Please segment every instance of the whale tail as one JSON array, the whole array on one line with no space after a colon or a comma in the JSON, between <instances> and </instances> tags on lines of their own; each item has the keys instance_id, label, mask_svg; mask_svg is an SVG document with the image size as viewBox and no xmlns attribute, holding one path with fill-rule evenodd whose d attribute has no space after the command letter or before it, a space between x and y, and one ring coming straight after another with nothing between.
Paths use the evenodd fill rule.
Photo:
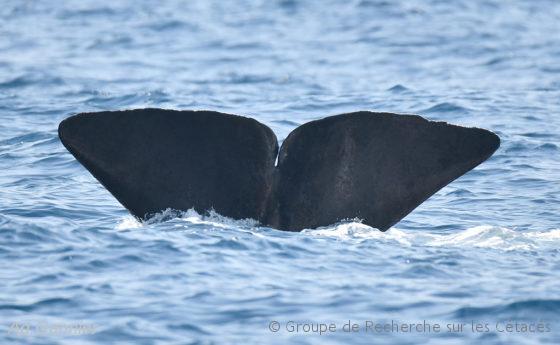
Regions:
<instances>
[{"instance_id":1,"label":"whale tail","mask_svg":"<svg viewBox=\"0 0 560 345\"><path fill-rule=\"evenodd\" d=\"M358 112L333 116L307 123L297 128L285 139L279 153L277 139L271 129L253 119L210 111L179 111L156 109L136 110L77 114L62 121L59 126L59 136L63 144L90 173L97 179L136 217L145 219L166 208L181 210L194 208L198 213L213 209L222 215L238 219L252 218L277 229L294 231L328 225L344 219L360 218L366 224L385 231L399 221L425 200L452 181L475 167L492 155L499 146L500 140L495 134L484 129L463 127L427 120L419 116L384 113Z\"/></svg>"}]
</instances>

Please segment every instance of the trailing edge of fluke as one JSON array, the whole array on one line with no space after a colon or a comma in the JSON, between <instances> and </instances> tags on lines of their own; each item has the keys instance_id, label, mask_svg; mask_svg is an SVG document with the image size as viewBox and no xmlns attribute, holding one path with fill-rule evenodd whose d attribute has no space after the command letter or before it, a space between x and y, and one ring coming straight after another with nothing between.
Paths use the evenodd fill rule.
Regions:
<instances>
[{"instance_id":1,"label":"trailing edge of fluke","mask_svg":"<svg viewBox=\"0 0 560 345\"><path fill-rule=\"evenodd\" d=\"M181 111L157 109L80 113L63 120L59 126L59 136L64 145L87 170L98 180L137 218L146 219L155 213L166 209L187 210L192 208L201 213L213 209L220 214L236 219L253 218L265 225L282 230L295 231L329 225L345 219L360 219L366 224L385 231L440 189L489 158L499 146L501 140L493 133L484 129L463 127L428 120L416 115L403 115L362 111L327 117L301 125L288 135L279 151L276 136L270 128L251 118L211 111Z\"/></svg>"}]
</instances>

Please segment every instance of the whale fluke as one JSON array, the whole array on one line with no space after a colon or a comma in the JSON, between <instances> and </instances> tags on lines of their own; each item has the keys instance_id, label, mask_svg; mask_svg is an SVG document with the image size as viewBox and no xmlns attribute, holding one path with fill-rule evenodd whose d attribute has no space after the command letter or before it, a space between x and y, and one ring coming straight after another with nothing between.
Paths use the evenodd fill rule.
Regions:
<instances>
[{"instance_id":1,"label":"whale fluke","mask_svg":"<svg viewBox=\"0 0 560 345\"><path fill-rule=\"evenodd\" d=\"M154 109L90 113L79 114L63 120L59 126L59 136L65 146L116 198L124 206L136 217L144 219L155 213L166 209L187 210L192 208L201 213L212 208L221 214L234 218L245 218L262 219L265 209L265 201L270 193L271 168L274 164L278 149L276 136L269 128L250 118L207 111L178 111Z\"/></svg>"},{"instance_id":2,"label":"whale fluke","mask_svg":"<svg viewBox=\"0 0 560 345\"><path fill-rule=\"evenodd\" d=\"M213 209L222 215L237 219L252 218L277 229L293 231L329 225L341 220L359 218L366 224L384 231L399 221L425 200L452 181L475 167L492 155L499 146L500 140L494 133L483 129L462 127L428 120L416 115L401 115L388 113L358 112L333 116L307 123L295 129L285 140L279 152L276 137L270 128L250 118L210 111L180 111L157 109L80 113L63 120L59 126L59 136L66 148L137 218L146 219L155 213L168 208L182 210L193 208L200 213Z\"/></svg>"}]
</instances>

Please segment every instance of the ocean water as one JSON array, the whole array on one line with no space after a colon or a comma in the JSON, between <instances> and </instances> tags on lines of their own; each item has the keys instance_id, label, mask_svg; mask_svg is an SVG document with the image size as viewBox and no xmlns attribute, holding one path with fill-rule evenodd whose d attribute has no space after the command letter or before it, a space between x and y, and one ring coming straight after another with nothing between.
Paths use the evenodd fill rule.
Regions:
<instances>
[{"instance_id":1,"label":"ocean water","mask_svg":"<svg viewBox=\"0 0 560 345\"><path fill-rule=\"evenodd\" d=\"M0 344L288 344L560 344L560 5L558 1L439 0L385 1L381 0L319 1L273 0L247 1L39 1L3 0L0 9ZM502 138L501 148L487 162L450 184L385 233L353 221L291 234L264 227L251 220L231 220L217 214L165 213L141 225L64 149L57 136L57 123L77 112L139 108L213 109L253 117L271 127L281 140L300 123L356 109L420 114L428 118L490 129ZM402 324L415 324L403 331Z\"/></svg>"}]
</instances>

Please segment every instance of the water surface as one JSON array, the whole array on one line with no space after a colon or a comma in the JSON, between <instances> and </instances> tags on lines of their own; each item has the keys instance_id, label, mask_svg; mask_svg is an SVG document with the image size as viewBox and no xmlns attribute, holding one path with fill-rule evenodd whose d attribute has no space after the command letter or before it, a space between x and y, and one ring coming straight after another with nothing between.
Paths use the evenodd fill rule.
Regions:
<instances>
[{"instance_id":1,"label":"water surface","mask_svg":"<svg viewBox=\"0 0 560 345\"><path fill-rule=\"evenodd\" d=\"M560 221L560 4L555 1L366 1L168 1L159 3L144 1L32 1L7 0L0 10L0 342L27 344L240 344L332 344L336 343L377 344L531 344L560 342ZM215 214L200 215L190 211L176 217L165 214L146 224L139 224L62 146L56 134L59 121L76 112L139 108L212 109L251 116L273 128L280 140L301 123L356 109L420 114L430 119L491 129L502 138L502 146L490 160L446 187L385 234L354 221L292 234L262 227L250 220L234 221ZM367 332L346 333L340 330L350 320L363 326L366 321L379 322L465 324L463 331L433 333ZM286 328L289 321L308 323L336 323L340 331L320 335ZM549 323L550 332L500 332L495 323ZM56 325L92 325L94 332L88 335L45 334ZM48 325L25 333L14 331L14 325ZM489 324L489 331L471 332L471 322ZM272 320L280 323L278 333L268 329Z\"/></svg>"}]
</instances>

